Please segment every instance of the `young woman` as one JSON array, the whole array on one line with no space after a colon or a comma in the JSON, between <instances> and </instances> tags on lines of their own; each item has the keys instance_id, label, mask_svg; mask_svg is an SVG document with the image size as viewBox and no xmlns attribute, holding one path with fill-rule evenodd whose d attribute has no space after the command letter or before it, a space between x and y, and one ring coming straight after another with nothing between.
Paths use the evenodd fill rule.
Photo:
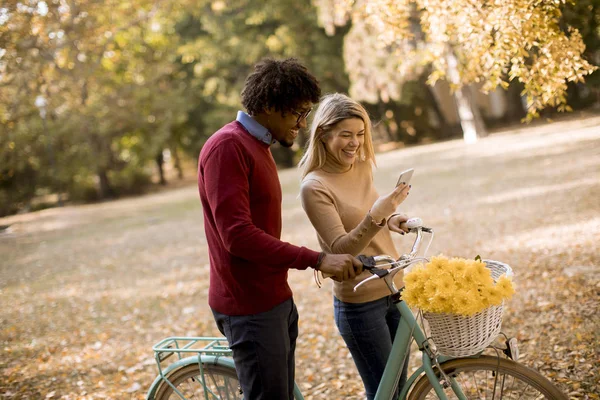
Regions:
<instances>
[{"instance_id":1,"label":"young woman","mask_svg":"<svg viewBox=\"0 0 600 400\"><path fill-rule=\"evenodd\" d=\"M372 169L375 163L371 134L371 123L366 110L357 102L342 94L334 94L323 97L315 114L306 151L300 163L302 174L301 197L303 207L316 231L321 248L325 253L348 253L355 256L361 254L370 256L385 254L398 258L398 254L394 246L390 231L405 234L401 224L409 218L404 215L395 213L397 207L408 196L410 186L403 183L387 195L379 196L374 187ZM371 275L367 270L354 279L333 283L335 322L351 354L363 381L368 399L373 399L382 376L400 319L400 313L392 302L389 291L382 280L374 281L354 292L352 287ZM399 385L400 388L406 381L407 357ZM396 286L403 287L402 274L396 276Z\"/></svg>"}]
</instances>

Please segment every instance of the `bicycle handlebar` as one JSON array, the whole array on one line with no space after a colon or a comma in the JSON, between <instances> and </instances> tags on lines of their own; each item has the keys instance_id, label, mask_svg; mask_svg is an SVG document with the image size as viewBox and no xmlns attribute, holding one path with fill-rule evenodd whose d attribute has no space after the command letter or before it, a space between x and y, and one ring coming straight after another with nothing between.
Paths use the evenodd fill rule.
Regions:
<instances>
[{"instance_id":1,"label":"bicycle handlebar","mask_svg":"<svg viewBox=\"0 0 600 400\"><path fill-rule=\"evenodd\" d=\"M373 275L359 282L354 288L354 292L362 285L372 280L383 279L393 295L399 292L395 286L393 281L396 274L400 271L415 263L423 261L428 261L425 256L433 239L434 231L430 228L424 227L420 218L410 218L406 223L410 233L416 233L415 241L409 254L404 254L396 260L392 257L387 255L383 255L371 257L359 256L363 262L363 268L369 270ZM431 236L423 257L415 257L419 251L422 244L423 236L423 232L431 234ZM388 269L378 268L377 265L382 266L392 266Z\"/></svg>"}]
</instances>

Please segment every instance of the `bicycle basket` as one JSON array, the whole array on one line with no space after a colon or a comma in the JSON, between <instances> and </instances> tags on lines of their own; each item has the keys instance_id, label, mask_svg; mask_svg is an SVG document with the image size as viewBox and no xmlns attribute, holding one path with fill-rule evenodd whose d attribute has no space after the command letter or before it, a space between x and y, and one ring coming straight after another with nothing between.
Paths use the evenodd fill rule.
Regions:
<instances>
[{"instance_id":1,"label":"bicycle basket","mask_svg":"<svg viewBox=\"0 0 600 400\"><path fill-rule=\"evenodd\" d=\"M422 313L428 323L431 337L438 351L442 354L453 357L463 357L473 355L482 351L493 342L500 332L502 320L503 304L491 306L484 310L471 316L465 316L441 313ZM491 271L492 278L496 281L502 274L512 275L512 270L507 264L490 260L483 260Z\"/></svg>"}]
</instances>

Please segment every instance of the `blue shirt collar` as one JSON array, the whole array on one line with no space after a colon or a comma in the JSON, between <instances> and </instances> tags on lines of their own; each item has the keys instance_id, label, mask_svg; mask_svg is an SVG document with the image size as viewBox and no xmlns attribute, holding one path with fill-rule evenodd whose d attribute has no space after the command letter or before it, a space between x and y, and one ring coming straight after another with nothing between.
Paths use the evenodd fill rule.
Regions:
<instances>
[{"instance_id":1,"label":"blue shirt collar","mask_svg":"<svg viewBox=\"0 0 600 400\"><path fill-rule=\"evenodd\" d=\"M273 138L271 133L263 126L254 119L248 114L242 111L238 111L236 120L254 137L268 145L272 145L275 141Z\"/></svg>"}]
</instances>

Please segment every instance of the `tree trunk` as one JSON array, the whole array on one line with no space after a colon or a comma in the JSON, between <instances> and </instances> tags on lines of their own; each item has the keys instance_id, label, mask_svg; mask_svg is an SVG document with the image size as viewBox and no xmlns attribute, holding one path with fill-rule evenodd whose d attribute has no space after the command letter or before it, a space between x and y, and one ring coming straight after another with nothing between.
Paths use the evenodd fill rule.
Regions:
<instances>
[{"instance_id":1,"label":"tree trunk","mask_svg":"<svg viewBox=\"0 0 600 400\"><path fill-rule=\"evenodd\" d=\"M290 148L284 147L280 147L282 157L281 159L281 163L284 168L291 168L295 166L294 159L294 155L295 155L294 151Z\"/></svg>"},{"instance_id":2,"label":"tree trunk","mask_svg":"<svg viewBox=\"0 0 600 400\"><path fill-rule=\"evenodd\" d=\"M462 90L464 91L469 103L473 117L473 122L475 125L477 133L479 137L484 137L488 135L488 133L479 107L477 103L477 100L472 90L468 87L464 87Z\"/></svg>"},{"instance_id":3,"label":"tree trunk","mask_svg":"<svg viewBox=\"0 0 600 400\"><path fill-rule=\"evenodd\" d=\"M506 117L509 122L515 121L519 121L526 116L526 113L522 102L521 93L523 86L520 82L516 81L511 82L508 88L507 93L508 100L507 103L507 110Z\"/></svg>"},{"instance_id":4,"label":"tree trunk","mask_svg":"<svg viewBox=\"0 0 600 400\"><path fill-rule=\"evenodd\" d=\"M474 143L478 140L478 137L486 136L485 124L484 124L477 106L475 105L467 87L460 87L460 89L455 90L453 94L455 99L461 126L463 131L463 136L465 143L469 144ZM458 62L451 47L447 45L446 58L448 70L447 75L451 84L458 86L462 86L458 70Z\"/></svg>"},{"instance_id":5,"label":"tree trunk","mask_svg":"<svg viewBox=\"0 0 600 400\"><path fill-rule=\"evenodd\" d=\"M115 194L114 190L111 185L107 173L107 169L100 167L97 172L99 180L99 198L103 200L103 199L114 198Z\"/></svg>"},{"instance_id":6,"label":"tree trunk","mask_svg":"<svg viewBox=\"0 0 600 400\"><path fill-rule=\"evenodd\" d=\"M291 168L295 166L294 159L295 153L291 148L285 147L278 144L271 146L272 155L275 161L277 166L281 168Z\"/></svg>"},{"instance_id":7,"label":"tree trunk","mask_svg":"<svg viewBox=\"0 0 600 400\"><path fill-rule=\"evenodd\" d=\"M162 150L157 154L157 155L155 159L157 166L159 174L160 182L158 182L162 185L166 185L167 182L165 178L164 171L164 158Z\"/></svg>"},{"instance_id":8,"label":"tree trunk","mask_svg":"<svg viewBox=\"0 0 600 400\"><path fill-rule=\"evenodd\" d=\"M178 149L176 145L170 147L172 157L173 157L174 162L174 166L177 171L177 175L179 180L182 180L184 176Z\"/></svg>"},{"instance_id":9,"label":"tree trunk","mask_svg":"<svg viewBox=\"0 0 600 400\"><path fill-rule=\"evenodd\" d=\"M420 80L424 90L426 99L437 119L439 123L439 127L440 133L437 138L446 138L451 137L452 133L446 118L442 111L440 107L437 99L433 91L434 90L433 86L427 84L425 76L424 74Z\"/></svg>"}]
</instances>

